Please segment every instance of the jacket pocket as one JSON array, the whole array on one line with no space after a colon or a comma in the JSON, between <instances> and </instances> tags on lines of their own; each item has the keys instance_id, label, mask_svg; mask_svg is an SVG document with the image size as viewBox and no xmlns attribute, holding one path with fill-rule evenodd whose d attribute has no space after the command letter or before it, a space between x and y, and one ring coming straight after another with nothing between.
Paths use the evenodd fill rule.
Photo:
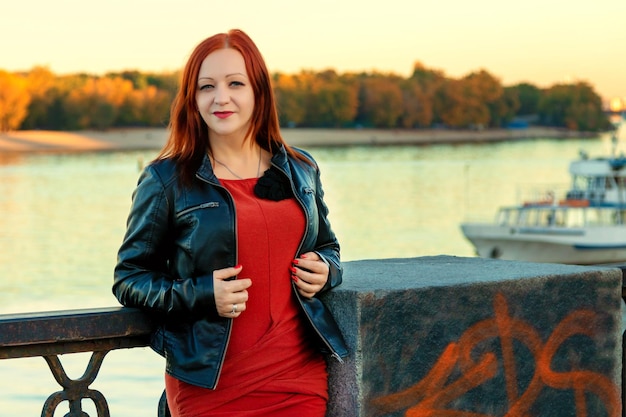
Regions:
<instances>
[{"instance_id":1,"label":"jacket pocket","mask_svg":"<svg viewBox=\"0 0 626 417\"><path fill-rule=\"evenodd\" d=\"M218 208L220 204L218 203L220 202L207 202L201 204L189 207L183 210L176 214L176 217L179 218L191 212L198 210L209 208Z\"/></svg>"}]
</instances>

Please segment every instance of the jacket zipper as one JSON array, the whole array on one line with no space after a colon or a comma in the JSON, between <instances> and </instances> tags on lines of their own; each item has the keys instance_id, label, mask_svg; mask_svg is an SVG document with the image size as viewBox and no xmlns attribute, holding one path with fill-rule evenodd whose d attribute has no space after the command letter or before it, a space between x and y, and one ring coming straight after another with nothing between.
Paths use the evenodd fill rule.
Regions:
<instances>
[{"instance_id":1,"label":"jacket zipper","mask_svg":"<svg viewBox=\"0 0 626 417\"><path fill-rule=\"evenodd\" d=\"M219 207L219 202L207 202L184 210L177 214L176 217L178 218L190 212L201 209L208 208L212 208Z\"/></svg>"},{"instance_id":2,"label":"jacket zipper","mask_svg":"<svg viewBox=\"0 0 626 417\"><path fill-rule=\"evenodd\" d=\"M305 316L313 329L324 343L331 353L331 356L338 360L341 364L343 360L320 331L312 320L304 307L303 303L297 293L297 289L294 282L292 284L292 288L296 294L296 298ZM309 215L303 202L296 192L292 179L289 182L294 196L300 205L305 215L306 225L305 232L300 242L297 250L295 256L299 254L308 232ZM285 171L273 163L271 164L274 166L288 178L290 178Z\"/></svg>"},{"instance_id":3,"label":"jacket zipper","mask_svg":"<svg viewBox=\"0 0 626 417\"><path fill-rule=\"evenodd\" d=\"M237 265L238 259L237 233L238 226L237 221L236 210L232 196L228 190L220 184L206 180L197 174L196 176L201 180L215 186L222 188L229 197L231 206L233 213L234 232L235 250L235 262ZM227 324L227 336L225 345L218 365L213 389L217 388L220 376L222 371L227 349L229 344L232 331L232 325L233 319L229 317ZM215 207L211 203L206 203L201 206L206 206ZM220 205L217 202L215 206Z\"/></svg>"}]
</instances>

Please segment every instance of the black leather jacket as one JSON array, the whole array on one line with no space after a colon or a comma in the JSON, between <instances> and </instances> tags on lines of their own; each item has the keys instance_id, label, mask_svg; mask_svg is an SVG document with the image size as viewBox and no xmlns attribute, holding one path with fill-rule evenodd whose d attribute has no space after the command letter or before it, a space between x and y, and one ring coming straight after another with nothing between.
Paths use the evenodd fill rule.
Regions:
<instances>
[{"instance_id":1,"label":"black leather jacket","mask_svg":"<svg viewBox=\"0 0 626 417\"><path fill-rule=\"evenodd\" d=\"M215 176L209 160L206 156L197 172L193 187L180 187L174 160L165 160L153 163L145 168L138 182L127 224L127 231L119 251L114 276L113 292L122 305L146 310L154 314L159 324L151 340L151 348L166 358L166 371L178 379L201 387L216 388L230 334L232 320L218 316L214 300L212 271L237 265L236 224L235 206L232 197ZM323 192L317 167L296 161L281 148L274 152L271 163L289 178L293 192L306 214L306 228L297 255L310 251L316 251L329 266L330 270L328 281L321 293L341 284L342 276L338 242L327 219L328 210L323 200ZM320 349L340 359L348 354L344 340L331 314L318 298L307 299L299 296L294 285L294 292L314 332L319 336ZM310 155L298 149L313 161Z\"/></svg>"}]
</instances>

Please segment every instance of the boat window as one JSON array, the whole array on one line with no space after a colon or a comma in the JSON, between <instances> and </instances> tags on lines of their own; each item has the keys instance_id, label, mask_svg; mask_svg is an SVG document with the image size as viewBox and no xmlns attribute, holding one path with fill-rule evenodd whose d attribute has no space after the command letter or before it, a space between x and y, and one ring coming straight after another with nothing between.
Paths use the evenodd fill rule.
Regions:
<instances>
[{"instance_id":1,"label":"boat window","mask_svg":"<svg viewBox=\"0 0 626 417\"><path fill-rule=\"evenodd\" d=\"M553 221L552 225L556 226L561 227L565 226L566 222L566 211L564 210L554 210L553 213Z\"/></svg>"},{"instance_id":2,"label":"boat window","mask_svg":"<svg viewBox=\"0 0 626 417\"><path fill-rule=\"evenodd\" d=\"M534 208L523 211L525 212L520 216L520 220L519 224L525 226L547 226L549 219L549 210L546 210Z\"/></svg>"},{"instance_id":3,"label":"boat window","mask_svg":"<svg viewBox=\"0 0 626 417\"><path fill-rule=\"evenodd\" d=\"M619 212L615 210L611 209L602 209L604 210L599 210L599 216L600 224L606 226L612 225L616 223L616 222L619 223Z\"/></svg>"},{"instance_id":4,"label":"boat window","mask_svg":"<svg viewBox=\"0 0 626 417\"><path fill-rule=\"evenodd\" d=\"M593 180L592 184L590 188L596 190L603 190L605 186L605 178L607 177L594 177Z\"/></svg>"},{"instance_id":5,"label":"boat window","mask_svg":"<svg viewBox=\"0 0 626 417\"><path fill-rule=\"evenodd\" d=\"M564 216L564 225L567 227L582 227L585 222L584 210L581 208L571 208L563 212Z\"/></svg>"},{"instance_id":6,"label":"boat window","mask_svg":"<svg viewBox=\"0 0 626 417\"><path fill-rule=\"evenodd\" d=\"M587 189L591 186L589 178L577 175L573 177L572 188L572 190L577 191L582 191Z\"/></svg>"},{"instance_id":7,"label":"boat window","mask_svg":"<svg viewBox=\"0 0 626 417\"><path fill-rule=\"evenodd\" d=\"M496 221L498 225L505 226L508 224L509 218L509 210L499 210L498 213Z\"/></svg>"},{"instance_id":8,"label":"boat window","mask_svg":"<svg viewBox=\"0 0 626 417\"><path fill-rule=\"evenodd\" d=\"M497 216L496 221L498 225L505 226L513 226L517 224L519 215L519 211L514 209L504 208L499 210Z\"/></svg>"},{"instance_id":9,"label":"boat window","mask_svg":"<svg viewBox=\"0 0 626 417\"><path fill-rule=\"evenodd\" d=\"M534 211L535 210L528 209L520 211L516 224L520 226L523 226L532 224L532 220L535 216L533 215Z\"/></svg>"},{"instance_id":10,"label":"boat window","mask_svg":"<svg viewBox=\"0 0 626 417\"><path fill-rule=\"evenodd\" d=\"M542 226L549 226L553 225L555 218L555 210L553 209L539 209L538 212L537 221L537 225Z\"/></svg>"},{"instance_id":11,"label":"boat window","mask_svg":"<svg viewBox=\"0 0 626 417\"><path fill-rule=\"evenodd\" d=\"M616 214L614 210L603 209L597 208L599 209L588 210L586 213L586 225L597 226L608 225L613 224Z\"/></svg>"}]
</instances>

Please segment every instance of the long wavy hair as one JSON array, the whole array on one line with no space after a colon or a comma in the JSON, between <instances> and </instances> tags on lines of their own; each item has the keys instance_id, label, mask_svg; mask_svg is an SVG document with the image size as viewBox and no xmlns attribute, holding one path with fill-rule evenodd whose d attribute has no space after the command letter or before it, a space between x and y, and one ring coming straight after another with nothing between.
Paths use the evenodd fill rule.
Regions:
<instances>
[{"instance_id":1,"label":"long wavy hair","mask_svg":"<svg viewBox=\"0 0 626 417\"><path fill-rule=\"evenodd\" d=\"M182 182L190 185L209 147L208 128L198 110L196 99L199 71L202 63L209 54L220 49L231 48L239 52L243 57L254 95L254 108L249 129L246 134L246 140L253 139L264 149L271 152L278 145L283 145L290 155L309 164L307 159L287 145L281 135L280 131L275 98L268 69L262 56L256 45L248 35L239 29L234 29L227 32L214 35L199 43L192 52L183 70L179 89L172 103L170 111L169 137L156 159L172 158L176 160Z\"/></svg>"}]
</instances>

